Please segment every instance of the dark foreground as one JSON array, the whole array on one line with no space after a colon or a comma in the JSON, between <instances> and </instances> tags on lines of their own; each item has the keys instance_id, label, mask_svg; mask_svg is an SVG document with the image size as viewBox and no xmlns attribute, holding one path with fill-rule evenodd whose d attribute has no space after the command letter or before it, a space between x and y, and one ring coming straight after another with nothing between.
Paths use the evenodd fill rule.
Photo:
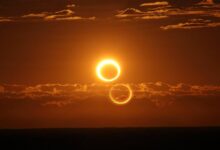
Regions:
<instances>
[{"instance_id":1,"label":"dark foreground","mask_svg":"<svg viewBox=\"0 0 220 150\"><path fill-rule=\"evenodd\" d=\"M199 149L203 148L210 149L220 149L220 128L105 128L99 129L38 129L16 130L0 130L0 143L1 149L16 149L29 150L34 149L38 150L49 149L53 150L56 149L104 149L126 149L130 148L135 149L163 149L167 148L176 149Z\"/></svg>"}]
</instances>

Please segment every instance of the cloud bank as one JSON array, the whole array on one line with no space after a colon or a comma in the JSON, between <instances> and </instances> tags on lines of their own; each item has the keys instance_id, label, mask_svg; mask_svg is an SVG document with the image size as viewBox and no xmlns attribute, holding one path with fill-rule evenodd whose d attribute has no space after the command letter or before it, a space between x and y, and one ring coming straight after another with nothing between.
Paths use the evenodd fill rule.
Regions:
<instances>
[{"instance_id":1,"label":"cloud bank","mask_svg":"<svg viewBox=\"0 0 220 150\"><path fill-rule=\"evenodd\" d=\"M78 102L95 99L97 98L108 99L108 92L112 85L106 84L92 84L41 84L32 86L22 85L0 85L0 100L27 100L38 101L43 105L54 105L61 106ZM161 82L157 82L155 83L141 83L135 84L133 83L129 84L133 90L134 96L132 101L141 100L151 101L152 102L159 106L162 105L172 104L173 103L180 98L187 97L207 98L214 97L220 97L220 86L203 85L203 86L196 85L192 85L181 83L174 85L169 84ZM125 91L121 91L121 93L126 93Z\"/></svg>"}]
</instances>

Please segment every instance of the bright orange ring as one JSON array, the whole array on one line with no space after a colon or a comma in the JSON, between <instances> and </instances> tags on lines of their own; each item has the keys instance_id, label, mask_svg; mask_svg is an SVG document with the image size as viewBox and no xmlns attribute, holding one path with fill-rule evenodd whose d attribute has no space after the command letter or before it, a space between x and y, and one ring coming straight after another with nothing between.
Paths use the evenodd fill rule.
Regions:
<instances>
[{"instance_id":1,"label":"bright orange ring","mask_svg":"<svg viewBox=\"0 0 220 150\"><path fill-rule=\"evenodd\" d=\"M111 82L116 80L120 76L121 70L119 65L115 60L111 59L108 59L101 61L98 65L96 69L97 76L100 77L98 78L105 82ZM103 76L101 72L102 72L103 67L107 66L105 65L111 65L115 67L117 71L117 73L115 77L111 78L110 79Z\"/></svg>"},{"instance_id":2,"label":"bright orange ring","mask_svg":"<svg viewBox=\"0 0 220 150\"><path fill-rule=\"evenodd\" d=\"M133 92L131 88L128 84L117 84L113 86L112 86L109 92L109 96L112 102L118 105L123 105L128 103L129 101L130 103L130 99L131 100L133 96ZM117 86L123 86L127 88L129 92L129 95L127 99L121 102L116 100L113 96L112 94L112 90L115 89L113 88Z\"/></svg>"}]
</instances>

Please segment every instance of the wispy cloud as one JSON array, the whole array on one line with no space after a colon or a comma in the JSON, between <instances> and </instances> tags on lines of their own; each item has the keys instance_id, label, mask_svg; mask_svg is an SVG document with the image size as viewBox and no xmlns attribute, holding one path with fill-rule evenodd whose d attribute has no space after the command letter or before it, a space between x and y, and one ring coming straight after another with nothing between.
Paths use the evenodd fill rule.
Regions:
<instances>
[{"instance_id":1,"label":"wispy cloud","mask_svg":"<svg viewBox=\"0 0 220 150\"><path fill-rule=\"evenodd\" d=\"M166 1L157 1L155 2L143 3L140 5L141 7L152 6L166 6L170 4Z\"/></svg>"},{"instance_id":2,"label":"wispy cloud","mask_svg":"<svg viewBox=\"0 0 220 150\"><path fill-rule=\"evenodd\" d=\"M47 16L48 14L48 12L43 12L39 13L34 13L26 14L20 17L25 18L43 18Z\"/></svg>"},{"instance_id":3,"label":"wispy cloud","mask_svg":"<svg viewBox=\"0 0 220 150\"><path fill-rule=\"evenodd\" d=\"M69 4L65 7L69 8L73 8L77 5L73 4Z\"/></svg>"},{"instance_id":4,"label":"wispy cloud","mask_svg":"<svg viewBox=\"0 0 220 150\"><path fill-rule=\"evenodd\" d=\"M78 102L88 100L101 98L108 99L109 90L112 86L108 84L40 84L35 86L15 85L0 85L0 99L5 99L18 100L27 99L37 101L43 105L54 105L61 106ZM196 85L191 85L180 83L175 85L159 82L156 83L143 83L129 84L134 92L134 96L133 100L143 100L150 101L154 103L158 106L162 104L171 104L177 100L182 97L220 97L220 86L214 86L206 85L202 86ZM120 93L126 93L125 89L121 89Z\"/></svg>"},{"instance_id":5,"label":"wispy cloud","mask_svg":"<svg viewBox=\"0 0 220 150\"><path fill-rule=\"evenodd\" d=\"M119 18L132 17L144 16L145 12L143 12L140 10L133 8L126 8L128 9L118 11L118 14L115 16Z\"/></svg>"},{"instance_id":6,"label":"wispy cloud","mask_svg":"<svg viewBox=\"0 0 220 150\"><path fill-rule=\"evenodd\" d=\"M212 22L211 20L197 19L191 19L185 22L175 24L163 26L161 26L161 29L165 30L174 29L192 29L201 28L216 27L220 26L220 22Z\"/></svg>"},{"instance_id":7,"label":"wispy cloud","mask_svg":"<svg viewBox=\"0 0 220 150\"><path fill-rule=\"evenodd\" d=\"M7 18L0 17L0 22L18 21L65 21L82 20L95 20L96 18L94 16L90 17L84 17L76 15L74 9L76 5L74 4L67 4L66 7L61 10L55 11L49 11L37 12L33 12L14 17L15 16L11 16Z\"/></svg>"},{"instance_id":8,"label":"wispy cloud","mask_svg":"<svg viewBox=\"0 0 220 150\"><path fill-rule=\"evenodd\" d=\"M167 22L172 19L172 23L175 20L179 21L174 25L162 25L161 29L187 29L213 27L217 27L219 26L220 18L220 4L214 3L214 1L212 0L206 0L199 2L186 7L175 7L177 6L171 4L167 1L160 1L145 3L140 4L140 7L136 8L127 8L118 12L115 17L121 19L126 20L138 20L163 19L167 19L166 23ZM209 20L210 22L207 21Z\"/></svg>"},{"instance_id":9,"label":"wispy cloud","mask_svg":"<svg viewBox=\"0 0 220 150\"><path fill-rule=\"evenodd\" d=\"M220 13L220 4L206 5L208 7L202 7L202 6L199 2L197 5L189 6L191 7L178 8L171 5L167 3L167 4L163 6L159 6L155 5L156 7L151 8L147 7L147 9L135 8L130 8L120 11L119 12L116 16L117 17L129 17L129 15L132 10L132 16L136 16L134 17L141 16L168 16L170 17L182 15L190 16L188 15L193 15L210 16L215 17L217 16L215 15ZM143 7L144 6L146 7L148 3L144 3L144 4L139 5ZM148 5L152 5L151 3ZM128 11L129 10L131 11Z\"/></svg>"},{"instance_id":10,"label":"wispy cloud","mask_svg":"<svg viewBox=\"0 0 220 150\"><path fill-rule=\"evenodd\" d=\"M169 16L162 14L155 15L153 11L153 13L151 12L145 12L135 8L127 8L127 9L119 11L118 10L118 14L116 16L117 18L122 19L138 20L156 19L161 19L166 18Z\"/></svg>"},{"instance_id":11,"label":"wispy cloud","mask_svg":"<svg viewBox=\"0 0 220 150\"><path fill-rule=\"evenodd\" d=\"M0 22L12 22L13 20L11 18L7 17L0 17Z\"/></svg>"}]
</instances>

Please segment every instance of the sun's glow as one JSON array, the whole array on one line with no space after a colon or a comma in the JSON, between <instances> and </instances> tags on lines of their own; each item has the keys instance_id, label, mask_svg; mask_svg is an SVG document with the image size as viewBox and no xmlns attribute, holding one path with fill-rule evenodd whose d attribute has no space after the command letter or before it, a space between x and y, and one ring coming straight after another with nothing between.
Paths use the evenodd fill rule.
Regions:
<instances>
[{"instance_id":1,"label":"sun's glow","mask_svg":"<svg viewBox=\"0 0 220 150\"><path fill-rule=\"evenodd\" d=\"M122 105L127 104L131 100L133 96L133 92L131 88L128 84L117 84L113 86L112 86L109 92L109 96L112 102L118 105ZM128 96L125 97L127 98L122 100L115 98L117 97L112 96L114 95L112 94L114 89L118 87L121 87L119 86L124 87L128 90Z\"/></svg>"},{"instance_id":2,"label":"sun's glow","mask_svg":"<svg viewBox=\"0 0 220 150\"><path fill-rule=\"evenodd\" d=\"M121 69L120 66L117 61L116 61L112 59L106 59L102 61L97 65L96 71L96 75L97 73L98 78L105 82L111 82L117 80L121 73ZM111 66L115 67L115 68L117 71L116 75L114 77L110 78L105 77L102 72L103 68L107 66L107 65L111 65Z\"/></svg>"}]
</instances>

